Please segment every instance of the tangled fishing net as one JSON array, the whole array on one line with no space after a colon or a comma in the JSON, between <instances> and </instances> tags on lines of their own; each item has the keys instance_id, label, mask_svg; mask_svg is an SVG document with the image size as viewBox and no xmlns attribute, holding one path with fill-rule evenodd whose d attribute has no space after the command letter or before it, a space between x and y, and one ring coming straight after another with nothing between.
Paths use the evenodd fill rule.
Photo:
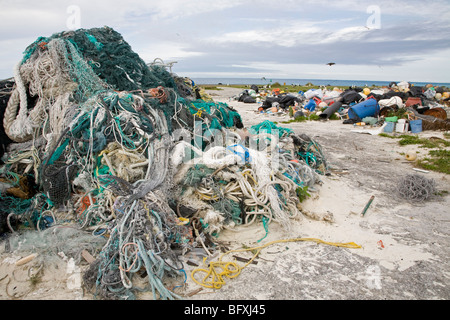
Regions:
<instances>
[{"instance_id":1,"label":"tangled fishing net","mask_svg":"<svg viewBox=\"0 0 450 320\"><path fill-rule=\"evenodd\" d=\"M273 221L290 230L290 220L300 216L300 191L312 188L328 167L320 145L305 135L298 136L291 130L277 126L269 120L246 130L238 112L224 103L217 103L203 94L190 79L179 77L169 72L164 64L146 64L114 29L106 27L65 32L39 38L26 48L23 58L14 70L14 79L3 82L0 103L4 111L2 147L5 153L0 171L0 232L20 233L22 229L46 232L41 236L57 234L46 231L69 225L74 232L66 238L72 245L63 249L73 255L79 255L79 249L94 249L86 246L86 237L93 237L92 245L101 246L96 259L84 276L84 285L102 299L133 299L141 291L151 292L155 299L176 299L181 297L174 289L183 286L186 276L181 256L202 247L208 254L217 249L214 240L223 229L261 222L266 226ZM146 278L146 285L136 285L136 280ZM48 250L37 246L36 251Z\"/></svg>"},{"instance_id":2,"label":"tangled fishing net","mask_svg":"<svg viewBox=\"0 0 450 320\"><path fill-rule=\"evenodd\" d=\"M421 175L415 174L409 174L399 180L397 189L400 196L405 199L410 201L421 202L425 201L431 198L435 194L436 190L436 183L433 179L429 179Z\"/></svg>"}]
</instances>

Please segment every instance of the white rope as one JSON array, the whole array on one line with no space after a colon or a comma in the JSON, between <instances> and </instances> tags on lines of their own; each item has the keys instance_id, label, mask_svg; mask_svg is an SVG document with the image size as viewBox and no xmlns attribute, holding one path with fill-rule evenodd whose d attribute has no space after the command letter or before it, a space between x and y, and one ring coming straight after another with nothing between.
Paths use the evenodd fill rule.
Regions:
<instances>
[{"instance_id":1,"label":"white rope","mask_svg":"<svg viewBox=\"0 0 450 320\"><path fill-rule=\"evenodd\" d=\"M242 168L243 160L239 155L229 151L227 147L212 147L204 152L181 140L174 148L172 154L171 164L179 168L178 173L182 172L187 173L187 168L193 168L197 163L216 170L216 177L227 182L221 189L221 194L219 198L215 186L202 183L194 189L200 201L218 201L222 196L238 203L243 199L245 210L245 224L249 225L256 221L257 216L264 215L269 222L273 220L281 224L286 231L290 231L291 225L290 219L298 217L300 212L297 207L298 199L296 192L297 185L290 179L282 174L278 166L271 163L276 147L272 143L269 150L262 151L247 149L251 168ZM186 152L194 150L197 157L184 163ZM202 208L199 204L187 199L183 198L185 202L193 207ZM275 186L282 187L280 191L275 190ZM175 180L180 181L179 177Z\"/></svg>"},{"instance_id":2,"label":"white rope","mask_svg":"<svg viewBox=\"0 0 450 320\"><path fill-rule=\"evenodd\" d=\"M32 136L33 130L33 126L31 121L28 116L27 103L27 92L20 73L20 64L17 64L14 70L14 75L16 86L15 91L17 91L16 95L13 94L8 102L7 109L14 110L17 114L13 113L13 119L8 119L9 123L5 128L9 137L13 140L18 142L22 142L30 140ZM17 113L17 106L19 109ZM17 96L18 100L15 99Z\"/></svg>"},{"instance_id":3,"label":"white rope","mask_svg":"<svg viewBox=\"0 0 450 320\"><path fill-rule=\"evenodd\" d=\"M267 185L271 183L271 167L267 157L262 153L254 151L256 150L249 149L250 156L252 157L252 167L255 172L258 182L262 187L262 188L266 188L265 192L266 192L272 211L277 222L279 222L288 232L291 229L289 221L289 217L287 213L282 210L282 206L279 198L276 191L273 187L267 188Z\"/></svg>"}]
</instances>

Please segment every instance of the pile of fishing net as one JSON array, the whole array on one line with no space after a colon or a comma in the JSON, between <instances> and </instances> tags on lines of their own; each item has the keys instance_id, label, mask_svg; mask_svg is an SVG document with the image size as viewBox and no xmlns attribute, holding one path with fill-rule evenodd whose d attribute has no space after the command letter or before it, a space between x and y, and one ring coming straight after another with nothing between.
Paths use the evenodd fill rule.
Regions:
<instances>
[{"instance_id":1,"label":"pile of fishing net","mask_svg":"<svg viewBox=\"0 0 450 320\"><path fill-rule=\"evenodd\" d=\"M3 82L0 103L4 111L2 145L5 151L0 169L0 213L2 232L35 229L42 232L50 228L69 226L86 235L105 240L95 262L91 263L84 277L84 285L102 299L132 299L141 291L153 292L153 298L168 299L181 298L172 288L182 286L186 274L180 257L194 249L216 250L214 239L222 229L261 221L265 224L276 221L289 231L289 219L300 216L299 204L306 189L313 188L318 176L326 171L326 160L319 145L307 136L299 136L268 121L246 130L238 112L224 103L217 103L203 95L190 79L178 77L159 64L145 64L116 31L108 27L59 33L49 37L40 37L26 49L23 60L16 66L14 78ZM136 285L144 277L147 283ZM69 250L75 254L75 245Z\"/></svg>"},{"instance_id":2,"label":"pile of fishing net","mask_svg":"<svg viewBox=\"0 0 450 320\"><path fill-rule=\"evenodd\" d=\"M433 197L436 191L436 181L433 179L429 179L421 175L417 174L408 174L400 179L398 182L397 191L400 197L409 201L418 202L422 202L428 200Z\"/></svg>"},{"instance_id":3,"label":"pile of fishing net","mask_svg":"<svg viewBox=\"0 0 450 320\"><path fill-rule=\"evenodd\" d=\"M184 208L189 208L188 213L194 211L207 234L216 236L224 228L232 229L238 225L249 225L257 221L267 223L275 221L281 224L288 232L292 223L288 220L301 216L299 203L303 200L298 194L314 186L318 181L319 168L326 170L326 162L319 145L307 137L298 137L289 129L278 127L272 122L266 121L250 128L245 137L228 130L224 139L225 143L210 146L207 150L202 150L189 143L179 142L174 147L170 164L176 169L174 176L175 187L173 192L179 200L178 204ZM308 164L302 157L316 160Z\"/></svg>"}]
</instances>

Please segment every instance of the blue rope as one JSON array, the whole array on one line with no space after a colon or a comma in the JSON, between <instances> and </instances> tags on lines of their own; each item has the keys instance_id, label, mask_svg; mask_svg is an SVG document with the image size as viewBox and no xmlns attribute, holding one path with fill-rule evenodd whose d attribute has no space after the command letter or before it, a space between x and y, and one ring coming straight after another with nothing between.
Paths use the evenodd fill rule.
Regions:
<instances>
[{"instance_id":1,"label":"blue rope","mask_svg":"<svg viewBox=\"0 0 450 320\"><path fill-rule=\"evenodd\" d=\"M88 33L86 33L86 35L89 41L94 44L97 49L97 50L101 50L102 49L104 45L100 42L92 35Z\"/></svg>"},{"instance_id":2,"label":"blue rope","mask_svg":"<svg viewBox=\"0 0 450 320\"><path fill-rule=\"evenodd\" d=\"M267 223L269 219L265 216L263 216L262 219L264 229L266 232L265 236L257 241L258 243L265 239L268 235L268 223Z\"/></svg>"},{"instance_id":3,"label":"blue rope","mask_svg":"<svg viewBox=\"0 0 450 320\"><path fill-rule=\"evenodd\" d=\"M151 259L144 247L142 241L138 238L137 242L140 255L139 255L143 261L146 269L149 281L152 291L154 300L156 300L156 291L158 291L162 299L166 300L181 299L181 297L174 293L168 290L163 284L161 279L162 279L164 267L164 262L165 261L161 260L158 266L155 258ZM152 271L157 267L157 272Z\"/></svg>"},{"instance_id":4,"label":"blue rope","mask_svg":"<svg viewBox=\"0 0 450 320\"><path fill-rule=\"evenodd\" d=\"M239 156L244 162L244 163L248 163L252 161L250 154L247 148L239 144L234 144L236 145L229 146L225 149ZM233 149L235 147L240 147L245 150L243 151L245 152L239 152Z\"/></svg>"}]
</instances>

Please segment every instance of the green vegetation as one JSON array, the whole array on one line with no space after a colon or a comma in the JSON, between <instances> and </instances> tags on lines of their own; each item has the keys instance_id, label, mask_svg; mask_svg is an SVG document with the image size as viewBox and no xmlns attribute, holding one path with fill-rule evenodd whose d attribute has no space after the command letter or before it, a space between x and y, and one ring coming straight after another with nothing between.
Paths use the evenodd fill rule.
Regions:
<instances>
[{"instance_id":1,"label":"green vegetation","mask_svg":"<svg viewBox=\"0 0 450 320\"><path fill-rule=\"evenodd\" d=\"M308 116L306 116L296 117L296 118L281 122L286 124L291 123L301 122L310 121L316 121L321 120L320 116L316 114L315 115L314 113ZM339 117L333 114L331 117L328 118L331 120L339 120Z\"/></svg>"},{"instance_id":2,"label":"green vegetation","mask_svg":"<svg viewBox=\"0 0 450 320\"><path fill-rule=\"evenodd\" d=\"M31 276L30 275L29 282L30 280L30 285L34 288L40 283L42 282L42 278L40 274L38 273L36 274L35 274Z\"/></svg>"},{"instance_id":3,"label":"green vegetation","mask_svg":"<svg viewBox=\"0 0 450 320\"><path fill-rule=\"evenodd\" d=\"M399 108L396 110L391 110L384 116L389 117L398 117L398 119L407 119L408 117L408 110L405 108Z\"/></svg>"},{"instance_id":4,"label":"green vegetation","mask_svg":"<svg viewBox=\"0 0 450 320\"><path fill-rule=\"evenodd\" d=\"M223 90L223 89L217 86L211 85L200 85L198 86L206 90L219 90L217 91Z\"/></svg>"},{"instance_id":5,"label":"green vegetation","mask_svg":"<svg viewBox=\"0 0 450 320\"><path fill-rule=\"evenodd\" d=\"M308 197L310 197L310 194L308 192L308 186L299 187L301 186L299 186L296 190L296 192L300 202L302 202Z\"/></svg>"},{"instance_id":6,"label":"green vegetation","mask_svg":"<svg viewBox=\"0 0 450 320\"><path fill-rule=\"evenodd\" d=\"M281 122L281 123L286 124L298 122L305 122L311 119L309 119L309 118L305 116L300 116L302 117L297 117L294 119L289 119L291 120Z\"/></svg>"},{"instance_id":7,"label":"green vegetation","mask_svg":"<svg viewBox=\"0 0 450 320\"><path fill-rule=\"evenodd\" d=\"M322 120L322 118L318 115L314 113L311 114L307 116L302 116L291 119L287 121L281 122L284 123L293 123L297 122L314 121ZM339 116L335 115L337 114L333 114L327 119L332 120L340 120ZM326 108L324 108L320 110L323 112Z\"/></svg>"},{"instance_id":8,"label":"green vegetation","mask_svg":"<svg viewBox=\"0 0 450 320\"><path fill-rule=\"evenodd\" d=\"M277 88L285 92L292 93L296 93L300 91L305 92L310 89L316 89L323 88L323 86L314 85L310 83L309 84L301 85L286 84L286 85L275 82L275 83L264 85L257 85L262 90L266 89L266 90L270 91ZM210 90L220 90L220 86L225 86L235 88L245 89L249 89L252 85L244 85L233 84L229 85L200 85L198 86ZM333 86L325 86L328 90L332 90L336 87L342 90L348 87L343 87Z\"/></svg>"},{"instance_id":9,"label":"green vegetation","mask_svg":"<svg viewBox=\"0 0 450 320\"><path fill-rule=\"evenodd\" d=\"M307 90L314 89L318 89L322 87L314 85L310 83L303 85L286 85L276 82L270 85L271 89L279 88L279 89L284 91L287 92L297 92L301 91L306 92ZM327 86L325 87L329 90L334 90L332 89L336 86Z\"/></svg>"},{"instance_id":10,"label":"green vegetation","mask_svg":"<svg viewBox=\"0 0 450 320\"><path fill-rule=\"evenodd\" d=\"M397 137L393 135L386 133L380 133L379 136L385 137L387 138L396 139Z\"/></svg>"},{"instance_id":11,"label":"green vegetation","mask_svg":"<svg viewBox=\"0 0 450 320\"><path fill-rule=\"evenodd\" d=\"M390 135L382 132L379 136L396 139L400 139L398 144L402 146L411 145L417 145L421 148L433 149L428 152L428 156L426 158L417 160L416 165L421 168L428 170L450 174L450 150L445 148L450 146L450 141L447 140L450 136L448 133L444 134L445 139L437 138L421 138L416 135L398 135L400 136Z\"/></svg>"},{"instance_id":12,"label":"green vegetation","mask_svg":"<svg viewBox=\"0 0 450 320\"><path fill-rule=\"evenodd\" d=\"M450 141L449 141L442 139L432 139L420 138L416 135L400 135L399 137L400 139L399 144L403 146L405 145L409 145L416 144L420 145L419 147L431 149L435 148L439 148L443 146L446 147L450 146Z\"/></svg>"},{"instance_id":13,"label":"green vegetation","mask_svg":"<svg viewBox=\"0 0 450 320\"><path fill-rule=\"evenodd\" d=\"M403 146L408 145L419 145L419 147L423 148L434 149L432 148L449 147L450 145L450 141L444 139L436 138L421 138L417 135L394 135L386 133L380 133L379 136L394 139L400 139L399 144Z\"/></svg>"},{"instance_id":14,"label":"green vegetation","mask_svg":"<svg viewBox=\"0 0 450 320\"><path fill-rule=\"evenodd\" d=\"M327 90L332 90L337 87L342 90L348 89L348 86L339 86L328 84L330 85L324 86L315 85L310 82L303 85L286 84L282 84L278 82L269 83L262 85L261 84L257 85L260 89L264 90L265 87L268 91L277 88L285 92L297 92L301 91L306 92L307 90L314 89L327 88ZM231 88L249 89L252 84L209 84L207 85L198 85L206 89L213 90L221 90L219 89L214 89L222 86L233 87ZM368 88L373 89L380 87L373 84ZM212 89L206 88L211 87Z\"/></svg>"},{"instance_id":15,"label":"green vegetation","mask_svg":"<svg viewBox=\"0 0 450 320\"><path fill-rule=\"evenodd\" d=\"M438 150L431 150L429 153L429 157L417 161L418 166L424 169L450 174L450 150L440 149Z\"/></svg>"}]
</instances>

